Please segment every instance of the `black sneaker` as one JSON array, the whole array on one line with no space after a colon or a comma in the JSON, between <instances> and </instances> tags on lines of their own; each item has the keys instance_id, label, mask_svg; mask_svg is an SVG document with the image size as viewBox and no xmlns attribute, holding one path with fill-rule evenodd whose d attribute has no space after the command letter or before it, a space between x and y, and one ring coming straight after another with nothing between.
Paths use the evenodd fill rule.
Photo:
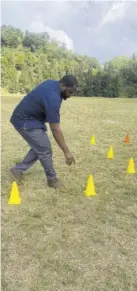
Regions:
<instances>
[{"instance_id":1,"label":"black sneaker","mask_svg":"<svg viewBox=\"0 0 137 291\"><path fill-rule=\"evenodd\" d=\"M50 187L55 188L53 189L61 188L63 185L59 179L55 178L56 179L48 179L47 181L47 185Z\"/></svg>"},{"instance_id":2,"label":"black sneaker","mask_svg":"<svg viewBox=\"0 0 137 291\"><path fill-rule=\"evenodd\" d=\"M19 170L12 168L11 167L10 172L12 176L12 179L16 181L16 182L20 182L23 176L23 172Z\"/></svg>"}]
</instances>

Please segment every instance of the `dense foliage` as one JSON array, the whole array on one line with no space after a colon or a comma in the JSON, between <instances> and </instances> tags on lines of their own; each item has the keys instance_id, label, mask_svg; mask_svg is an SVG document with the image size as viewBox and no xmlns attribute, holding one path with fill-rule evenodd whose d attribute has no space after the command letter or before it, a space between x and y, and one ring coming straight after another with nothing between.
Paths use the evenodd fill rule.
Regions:
<instances>
[{"instance_id":1,"label":"dense foliage","mask_svg":"<svg viewBox=\"0 0 137 291\"><path fill-rule=\"evenodd\" d=\"M1 79L2 87L8 90L8 92L13 93L19 92L25 94L41 82L49 78L60 79L64 74L69 73L76 75L79 81L78 96L94 96L115 97L119 97L123 96L131 98L133 97L137 97L137 54L134 53L130 59L124 56L117 57L101 66L95 57L81 56L73 52L69 51L65 48L65 44L61 44L51 41L49 35L46 33L37 34L28 32L23 33L22 31L11 26L4 26L1 27L1 38L2 56L1 60L2 74Z\"/></svg>"}]
</instances>

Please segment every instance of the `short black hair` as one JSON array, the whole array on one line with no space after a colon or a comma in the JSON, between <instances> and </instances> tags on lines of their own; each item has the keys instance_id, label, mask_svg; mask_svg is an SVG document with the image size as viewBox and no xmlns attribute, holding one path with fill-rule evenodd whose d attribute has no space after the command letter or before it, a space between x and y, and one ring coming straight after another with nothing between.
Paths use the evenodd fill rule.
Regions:
<instances>
[{"instance_id":1,"label":"short black hair","mask_svg":"<svg viewBox=\"0 0 137 291\"><path fill-rule=\"evenodd\" d=\"M66 75L62 77L59 82L63 84L67 87L71 87L79 85L78 84L78 82L75 76L71 75Z\"/></svg>"}]
</instances>

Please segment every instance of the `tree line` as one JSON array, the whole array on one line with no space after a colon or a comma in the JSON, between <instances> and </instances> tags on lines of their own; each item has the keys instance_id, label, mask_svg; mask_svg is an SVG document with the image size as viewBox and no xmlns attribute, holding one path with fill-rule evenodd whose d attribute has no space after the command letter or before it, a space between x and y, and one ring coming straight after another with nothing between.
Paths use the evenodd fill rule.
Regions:
<instances>
[{"instance_id":1,"label":"tree line","mask_svg":"<svg viewBox=\"0 0 137 291\"><path fill-rule=\"evenodd\" d=\"M38 33L23 32L19 29L9 26L2 25L1 30L1 70L2 68L1 80L2 88L4 88L10 93L20 93L25 94L35 87L39 83L47 79L59 79L66 74L73 74L77 77L79 84L77 95L86 97L88 96L118 97L126 97L133 98L137 97L137 53L134 53L130 58L123 56L116 57L110 61L105 62L104 65L99 64L98 58L78 55L77 53L67 50L64 43L59 43L52 41L47 33Z\"/></svg>"}]
</instances>

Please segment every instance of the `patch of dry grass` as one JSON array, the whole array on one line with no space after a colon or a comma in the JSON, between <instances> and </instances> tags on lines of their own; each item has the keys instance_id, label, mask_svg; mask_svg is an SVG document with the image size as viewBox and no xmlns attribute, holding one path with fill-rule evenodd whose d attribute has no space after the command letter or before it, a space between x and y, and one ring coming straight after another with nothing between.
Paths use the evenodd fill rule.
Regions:
<instances>
[{"instance_id":1,"label":"patch of dry grass","mask_svg":"<svg viewBox=\"0 0 137 291\"><path fill-rule=\"evenodd\" d=\"M74 98L64 103L62 110L62 126L67 141L77 160L77 164L69 169L65 164L63 156L60 150L56 145L50 133L54 152L54 164L59 176L65 182L65 190L61 192L47 188L43 171L39 163L34 166L26 174L23 185L19 188L23 203L19 206L9 206L7 202L11 187L8 175L8 169L17 161L23 158L28 148L27 144L18 135L9 123L9 119L13 109L19 99L5 96L2 100L2 291L9 291L116 291L137 291L137 174L131 176L127 175L126 171L128 160L132 155L137 169L137 100L92 98ZM93 174L97 195L88 200L83 194L89 174ZM107 160L106 153L111 144L114 148L115 156L114 160ZM130 135L131 145L125 145L122 140L128 131ZM90 140L93 134L96 134L97 146L90 146Z\"/></svg>"}]
</instances>

